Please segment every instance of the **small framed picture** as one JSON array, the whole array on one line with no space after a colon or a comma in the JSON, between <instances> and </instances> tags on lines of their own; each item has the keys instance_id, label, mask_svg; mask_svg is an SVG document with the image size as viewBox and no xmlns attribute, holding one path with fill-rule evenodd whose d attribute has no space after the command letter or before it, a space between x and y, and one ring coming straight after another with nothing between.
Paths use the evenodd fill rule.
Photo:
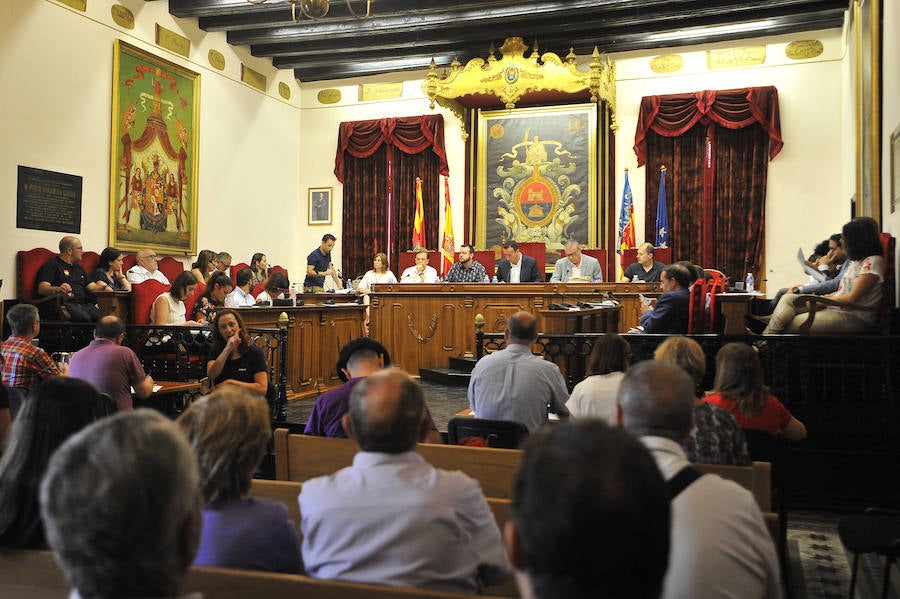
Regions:
<instances>
[{"instance_id":1,"label":"small framed picture","mask_svg":"<svg viewBox=\"0 0 900 599\"><path fill-rule=\"evenodd\" d=\"M332 225L332 188L308 188L309 202L308 225Z\"/></svg>"}]
</instances>

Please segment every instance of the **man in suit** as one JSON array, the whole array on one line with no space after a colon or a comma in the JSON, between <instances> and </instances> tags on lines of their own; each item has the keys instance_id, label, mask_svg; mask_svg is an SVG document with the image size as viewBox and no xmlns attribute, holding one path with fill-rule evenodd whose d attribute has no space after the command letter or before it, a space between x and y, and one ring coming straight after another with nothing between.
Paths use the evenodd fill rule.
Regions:
<instances>
[{"instance_id":1,"label":"man in suit","mask_svg":"<svg viewBox=\"0 0 900 599\"><path fill-rule=\"evenodd\" d=\"M693 276L687 268L680 264L672 264L665 267L661 274L660 283L663 293L656 301L650 300L650 304L642 304L642 313L640 317L640 321L645 333L687 333L690 304L690 293L689 288L694 280Z\"/></svg>"},{"instance_id":2,"label":"man in suit","mask_svg":"<svg viewBox=\"0 0 900 599\"><path fill-rule=\"evenodd\" d=\"M569 239L564 246L565 257L557 261L550 282L603 282L603 274L599 262L593 257L583 254L577 241Z\"/></svg>"},{"instance_id":3,"label":"man in suit","mask_svg":"<svg viewBox=\"0 0 900 599\"><path fill-rule=\"evenodd\" d=\"M500 282L511 283L544 282L544 278L539 271L536 260L532 257L520 253L518 242L512 241L503 243L502 250L504 258L498 261L496 269L496 277Z\"/></svg>"}]
</instances>

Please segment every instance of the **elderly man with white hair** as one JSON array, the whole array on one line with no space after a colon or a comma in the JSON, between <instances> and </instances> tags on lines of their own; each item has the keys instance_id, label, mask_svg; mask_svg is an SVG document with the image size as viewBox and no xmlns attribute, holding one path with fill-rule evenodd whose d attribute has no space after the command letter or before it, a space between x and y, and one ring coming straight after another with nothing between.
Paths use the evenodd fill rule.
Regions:
<instances>
[{"instance_id":1,"label":"elderly man with white hair","mask_svg":"<svg viewBox=\"0 0 900 599\"><path fill-rule=\"evenodd\" d=\"M170 281L158 268L158 263L159 257L154 251L147 249L142 249L137 252L136 257L136 264L129 269L126 274L127 280L133 284L140 283L150 279L154 279L164 284L169 285Z\"/></svg>"}]
</instances>

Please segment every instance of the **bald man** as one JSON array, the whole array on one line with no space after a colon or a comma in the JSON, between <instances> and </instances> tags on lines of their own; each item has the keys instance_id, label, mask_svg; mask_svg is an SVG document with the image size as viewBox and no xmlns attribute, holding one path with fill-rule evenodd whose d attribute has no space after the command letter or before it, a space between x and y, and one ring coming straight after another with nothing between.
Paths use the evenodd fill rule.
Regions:
<instances>
[{"instance_id":1,"label":"bald man","mask_svg":"<svg viewBox=\"0 0 900 599\"><path fill-rule=\"evenodd\" d=\"M419 383L398 369L385 369L364 378L352 389L349 413L344 416L344 427L360 448L351 466L334 474L306 481L299 497L303 543L303 561L309 574L320 578L476 594L485 585L501 583L510 573L499 530L478 483L459 471L450 472L434 468L414 449L428 432L423 391Z\"/></svg>"},{"instance_id":2,"label":"bald man","mask_svg":"<svg viewBox=\"0 0 900 599\"><path fill-rule=\"evenodd\" d=\"M109 394L117 404L118 411L129 411L133 409L131 388L139 398L144 399L150 396L153 390L154 381L144 370L134 351L121 345L125 332L125 326L118 317L111 315L102 318L95 330L94 339L88 346L72 355L69 367L69 376L80 378L92 384L98 391Z\"/></svg>"},{"instance_id":3,"label":"bald man","mask_svg":"<svg viewBox=\"0 0 900 599\"><path fill-rule=\"evenodd\" d=\"M777 554L759 508L751 493L733 482L712 474L703 475L688 462L681 445L691 430L695 383L686 372L674 364L651 360L641 362L629 368L620 387L617 398L622 426L639 439L649 449L665 479L672 510L669 566L664 580L663 599L736 597L777 598L782 596Z\"/></svg>"},{"instance_id":4,"label":"bald man","mask_svg":"<svg viewBox=\"0 0 900 599\"><path fill-rule=\"evenodd\" d=\"M85 270L79 263L83 254L83 243L75 236L64 236L59 243L59 254L40 267L36 276L38 294L42 296L58 296L61 300L60 305L53 301L48 301L41 304L42 316L48 320L69 320L77 322L95 322L99 320L100 312L93 296L89 294L91 284Z\"/></svg>"},{"instance_id":5,"label":"bald man","mask_svg":"<svg viewBox=\"0 0 900 599\"><path fill-rule=\"evenodd\" d=\"M565 406L569 396L565 381L557 365L532 354L531 348L537 338L537 320L529 312L519 311L508 319L504 335L507 348L484 356L478 361L472 372L468 389L469 405L477 417L521 422L532 433L548 421L548 409L562 418L569 418L569 412Z\"/></svg>"},{"instance_id":6,"label":"bald man","mask_svg":"<svg viewBox=\"0 0 900 599\"><path fill-rule=\"evenodd\" d=\"M136 257L136 264L129 269L126 274L127 280L133 284L140 283L150 279L154 279L164 284L169 285L170 281L158 268L158 262L159 258L155 251L147 249L142 249L137 252Z\"/></svg>"},{"instance_id":7,"label":"bald man","mask_svg":"<svg viewBox=\"0 0 900 599\"><path fill-rule=\"evenodd\" d=\"M654 260L655 247L652 244L645 242L638 247L636 254L637 261L633 264L629 265L624 272L624 280L632 282L660 282L661 273L665 265L660 262Z\"/></svg>"}]
</instances>

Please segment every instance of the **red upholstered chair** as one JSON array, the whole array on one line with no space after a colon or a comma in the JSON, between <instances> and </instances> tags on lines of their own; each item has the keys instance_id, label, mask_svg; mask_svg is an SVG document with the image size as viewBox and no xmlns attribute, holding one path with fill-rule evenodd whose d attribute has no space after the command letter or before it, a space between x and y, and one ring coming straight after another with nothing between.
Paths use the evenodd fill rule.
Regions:
<instances>
[{"instance_id":1,"label":"red upholstered chair","mask_svg":"<svg viewBox=\"0 0 900 599\"><path fill-rule=\"evenodd\" d=\"M80 264L87 274L89 279L94 272L98 268L100 257L98 253L91 251L85 251L83 254Z\"/></svg>"},{"instance_id":2,"label":"red upholstered chair","mask_svg":"<svg viewBox=\"0 0 900 599\"><path fill-rule=\"evenodd\" d=\"M17 294L20 301L31 303L42 303L54 298L50 297L43 298L37 295L37 272L43 264L50 261L57 253L44 248L35 248L31 250L17 252L16 259L17 287Z\"/></svg>"},{"instance_id":3,"label":"red upholstered chair","mask_svg":"<svg viewBox=\"0 0 900 599\"><path fill-rule=\"evenodd\" d=\"M230 272L233 285L237 286L236 276L239 271L244 268L249 268L249 265L246 263L239 263L231 266Z\"/></svg>"},{"instance_id":4,"label":"red upholstered chair","mask_svg":"<svg viewBox=\"0 0 900 599\"><path fill-rule=\"evenodd\" d=\"M727 285L727 278L721 271L714 269L703 269L709 277L705 282L709 301L709 332L716 333L721 333L722 324L719 312L717 295L725 292Z\"/></svg>"},{"instance_id":5,"label":"red upholstered chair","mask_svg":"<svg viewBox=\"0 0 900 599\"><path fill-rule=\"evenodd\" d=\"M125 254L123 257L123 272L126 272L132 267L136 264L136 252L131 254Z\"/></svg>"},{"instance_id":6,"label":"red upholstered chair","mask_svg":"<svg viewBox=\"0 0 900 599\"><path fill-rule=\"evenodd\" d=\"M290 283L291 281L289 275L288 270L283 267L279 265L276 265L269 268L269 275L270 275L276 272L281 272L287 278ZM298 281L298 283L302 283L304 281Z\"/></svg>"},{"instance_id":7,"label":"red upholstered chair","mask_svg":"<svg viewBox=\"0 0 900 599\"><path fill-rule=\"evenodd\" d=\"M186 317L187 320L191 320L194 307L200 296L204 294L207 286L203 282L199 282L191 295L184 300Z\"/></svg>"},{"instance_id":8,"label":"red upholstered chair","mask_svg":"<svg viewBox=\"0 0 900 599\"><path fill-rule=\"evenodd\" d=\"M170 287L154 279L150 279L143 282L132 285L132 306L130 312L132 324L151 324L151 309L154 302L159 295L168 291Z\"/></svg>"},{"instance_id":9,"label":"red upholstered chair","mask_svg":"<svg viewBox=\"0 0 900 599\"><path fill-rule=\"evenodd\" d=\"M175 278L185 270L184 265L181 261L175 258L167 256L159 259L157 264L158 268L166 277L171 282L173 282Z\"/></svg>"},{"instance_id":10,"label":"red upholstered chair","mask_svg":"<svg viewBox=\"0 0 900 599\"><path fill-rule=\"evenodd\" d=\"M414 265L416 252L410 251L400 252L398 269L395 274L399 278L404 270ZM428 264L440 273L441 265L441 252L436 250L429 250L427 252L429 260Z\"/></svg>"},{"instance_id":11,"label":"red upholstered chair","mask_svg":"<svg viewBox=\"0 0 900 599\"><path fill-rule=\"evenodd\" d=\"M265 282L260 282L255 284L251 291L252 296L255 298L264 291L265 286Z\"/></svg>"},{"instance_id":12,"label":"red upholstered chair","mask_svg":"<svg viewBox=\"0 0 900 599\"><path fill-rule=\"evenodd\" d=\"M539 272L546 280L546 244L543 242L519 242L519 251L524 254L536 259Z\"/></svg>"},{"instance_id":13,"label":"red upholstered chair","mask_svg":"<svg viewBox=\"0 0 900 599\"><path fill-rule=\"evenodd\" d=\"M637 248L628 248L622 251L621 261L622 271L628 268L628 266L637 262L636 254L637 252ZM665 248L657 248L654 253L654 260L666 265L671 264L672 262L672 252L671 248L667 247Z\"/></svg>"},{"instance_id":14,"label":"red upholstered chair","mask_svg":"<svg viewBox=\"0 0 900 599\"><path fill-rule=\"evenodd\" d=\"M475 260L483 265L489 277L494 277L496 270L496 253L492 250L479 250L475 252Z\"/></svg>"},{"instance_id":15,"label":"red upholstered chair","mask_svg":"<svg viewBox=\"0 0 900 599\"><path fill-rule=\"evenodd\" d=\"M614 281L607 272L607 266L606 262L607 258L607 250L603 249L598 249L582 249L582 253L597 259L600 264L603 274L604 281ZM565 249L560 249L560 257L565 258Z\"/></svg>"},{"instance_id":16,"label":"red upholstered chair","mask_svg":"<svg viewBox=\"0 0 900 599\"><path fill-rule=\"evenodd\" d=\"M707 320L705 310L705 302L707 294L707 282L703 279L699 279L690 288L689 318L688 323L688 334L701 334L706 332L706 324Z\"/></svg>"}]
</instances>

